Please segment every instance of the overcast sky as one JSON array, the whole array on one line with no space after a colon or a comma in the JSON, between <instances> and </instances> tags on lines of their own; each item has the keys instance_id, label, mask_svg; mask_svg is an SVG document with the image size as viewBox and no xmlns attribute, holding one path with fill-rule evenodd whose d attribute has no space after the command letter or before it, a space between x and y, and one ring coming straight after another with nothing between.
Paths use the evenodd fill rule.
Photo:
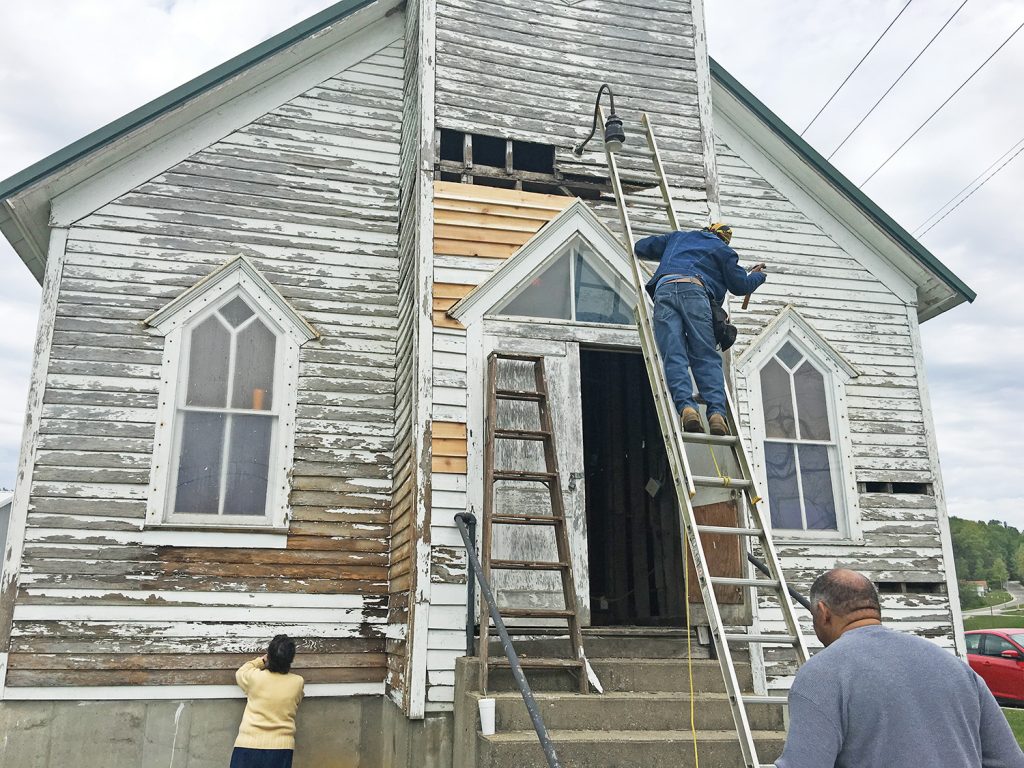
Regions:
<instances>
[{"instance_id":1,"label":"overcast sky","mask_svg":"<svg viewBox=\"0 0 1024 768\"><path fill-rule=\"evenodd\" d=\"M37 0L33 3L0 2L0 179L5 178L84 135L331 4L325 0ZM1019 245L1024 237L1020 187L1024 184L1024 157L1019 157L921 239L924 245L979 293L978 300L924 324L922 334L950 514L985 520L997 517L1024 529L1024 497L1016 457L1024 454L1017 409L1024 401L1024 292ZM706 2L710 53L750 90L800 132L904 5L905 0L715 0ZM863 190L910 231L1024 137L1024 106L1020 98L1024 50L1023 30ZM969 0L961 12L832 161L858 185L1024 21L1024 4L1016 0ZM915 0L804 138L827 156L964 0ZM0 241L0 487L14 482L40 290L11 248Z\"/></svg>"}]
</instances>

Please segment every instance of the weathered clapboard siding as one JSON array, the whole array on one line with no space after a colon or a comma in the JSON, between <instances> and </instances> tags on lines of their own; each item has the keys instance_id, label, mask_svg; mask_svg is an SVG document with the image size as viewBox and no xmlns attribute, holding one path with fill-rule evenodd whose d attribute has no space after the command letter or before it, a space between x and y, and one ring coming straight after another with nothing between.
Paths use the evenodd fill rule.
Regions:
<instances>
[{"instance_id":1,"label":"weathered clapboard siding","mask_svg":"<svg viewBox=\"0 0 1024 768\"><path fill-rule=\"evenodd\" d=\"M853 254L847 252L719 138L717 154L723 216L734 226L734 245L745 262L766 261L770 278L753 297L747 312L733 304L733 320L741 332L732 355L737 358L784 306L793 305L818 333L860 373L845 386L852 454L842 457L857 481L935 482L925 425L926 413L922 407L913 338L906 304ZM864 493L858 495L862 543L780 544L779 550L788 574L798 588L806 591L816 575L839 564L853 567L879 582L942 583L946 577L935 496L925 495ZM886 621L952 648L954 640L949 601L945 595L915 593L912 586L908 594L883 595ZM759 405L750 402L743 372L737 374L738 405L746 423ZM781 627L781 614L763 609L761 620ZM784 686L788 679L783 668L770 683ZM809 623L806 631L814 643Z\"/></svg>"},{"instance_id":2,"label":"weathered clapboard siding","mask_svg":"<svg viewBox=\"0 0 1024 768\"><path fill-rule=\"evenodd\" d=\"M439 0L437 7L437 127L554 145L558 169L598 179L607 177L601 141L594 141L581 159L571 153L573 143L584 138L590 128L598 87L608 81L615 90L616 106L630 140L620 162L624 178L649 178L627 151L641 144L640 114L647 110L657 128L669 183L676 189L681 216L693 225L705 220L708 212L698 82L708 63L695 60L694 24L689 3L640 0L624 4L565 3L534 0L495 3L482 0ZM638 231L663 227L663 213L641 201L636 216ZM610 226L619 227L613 201L608 196L594 208Z\"/></svg>"},{"instance_id":3,"label":"weathered clapboard siding","mask_svg":"<svg viewBox=\"0 0 1024 768\"><path fill-rule=\"evenodd\" d=\"M414 523L417 469L413 434L417 392L415 381L416 300L415 267L420 240L417 199L418 139L421 127L418 97L418 80L420 76L419 45L419 2L414 0L406 8L406 55L405 59L401 143L399 252L400 266L395 419L394 423L395 461L391 501L391 531L389 577L389 625L394 633L387 639L388 667L386 682L388 695L403 708L407 708L408 694L409 655L406 629L410 620L410 603L415 577L415 544Z\"/></svg>"},{"instance_id":4,"label":"weathered clapboard siding","mask_svg":"<svg viewBox=\"0 0 1024 768\"><path fill-rule=\"evenodd\" d=\"M391 559L391 505L406 492L395 469L396 349L400 333L398 190L404 69L403 42L399 40L164 172L78 222L69 233L41 421L38 460L33 478L7 685L48 687L144 684L230 684L234 667L281 630L301 640L298 667L310 683L351 684L353 693L384 690ZM206 547L207 533L195 532L192 546L153 545L140 529L145 516L163 340L145 333L142 320L239 252L245 254L290 303L324 335L301 349L288 534L283 547Z\"/></svg>"}]
</instances>

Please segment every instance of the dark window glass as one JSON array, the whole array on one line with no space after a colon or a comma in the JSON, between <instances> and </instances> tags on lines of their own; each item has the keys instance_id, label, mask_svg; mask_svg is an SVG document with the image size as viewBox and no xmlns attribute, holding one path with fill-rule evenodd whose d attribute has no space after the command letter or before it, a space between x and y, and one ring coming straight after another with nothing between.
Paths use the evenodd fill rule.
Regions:
<instances>
[{"instance_id":1,"label":"dark window glass","mask_svg":"<svg viewBox=\"0 0 1024 768\"><path fill-rule=\"evenodd\" d=\"M836 506L833 491L833 482L827 446L818 445L800 445L799 450L801 487L802 485L807 530L837 530Z\"/></svg>"},{"instance_id":2,"label":"dark window glass","mask_svg":"<svg viewBox=\"0 0 1024 768\"><path fill-rule=\"evenodd\" d=\"M175 513L216 515L219 511L219 502L225 420L226 416L220 413L186 412L183 419L180 457L178 467L174 509Z\"/></svg>"},{"instance_id":3,"label":"dark window glass","mask_svg":"<svg viewBox=\"0 0 1024 768\"><path fill-rule=\"evenodd\" d=\"M500 311L504 314L529 317L537 317L570 320L570 253L565 253L537 275L531 278L521 292L504 305Z\"/></svg>"},{"instance_id":4,"label":"dark window glass","mask_svg":"<svg viewBox=\"0 0 1024 768\"><path fill-rule=\"evenodd\" d=\"M232 407L241 409L268 410L272 408L273 385L276 343L276 337L270 329L257 319L252 321L237 334Z\"/></svg>"},{"instance_id":5,"label":"dark window glass","mask_svg":"<svg viewBox=\"0 0 1024 768\"><path fill-rule=\"evenodd\" d=\"M799 432L801 440L821 440L826 441L831 439L823 375L809 363L805 362L795 373L793 378L799 416Z\"/></svg>"},{"instance_id":6,"label":"dark window glass","mask_svg":"<svg viewBox=\"0 0 1024 768\"><path fill-rule=\"evenodd\" d=\"M796 433L789 373L773 358L761 370L760 375L766 433L767 438L796 439Z\"/></svg>"},{"instance_id":7,"label":"dark window glass","mask_svg":"<svg viewBox=\"0 0 1024 768\"><path fill-rule=\"evenodd\" d=\"M791 343L787 342L780 349L777 355L790 369L795 368L797 364L803 357L802 353L794 347Z\"/></svg>"},{"instance_id":8,"label":"dark window glass","mask_svg":"<svg viewBox=\"0 0 1024 768\"><path fill-rule=\"evenodd\" d=\"M269 470L269 457L273 420L265 416L251 416L233 415L232 420L224 504L224 515L265 515Z\"/></svg>"},{"instance_id":9,"label":"dark window glass","mask_svg":"<svg viewBox=\"0 0 1024 768\"><path fill-rule=\"evenodd\" d=\"M965 636L966 646L968 653L972 653L976 654L980 653L981 640L984 635L975 634L973 635L969 634Z\"/></svg>"},{"instance_id":10,"label":"dark window glass","mask_svg":"<svg viewBox=\"0 0 1024 768\"><path fill-rule=\"evenodd\" d=\"M186 404L192 406L221 408L226 407L227 383L231 338L230 332L216 316L211 316L193 329L190 338L188 381L186 396Z\"/></svg>"},{"instance_id":11,"label":"dark window glass","mask_svg":"<svg viewBox=\"0 0 1024 768\"><path fill-rule=\"evenodd\" d=\"M229 322L232 327L238 327L246 320L253 316L254 312L241 297L237 296L219 309L220 314Z\"/></svg>"},{"instance_id":12,"label":"dark window glass","mask_svg":"<svg viewBox=\"0 0 1024 768\"><path fill-rule=\"evenodd\" d=\"M999 657L1004 651L1011 650L1018 650L1009 641L999 636L990 634L985 636L985 655Z\"/></svg>"},{"instance_id":13,"label":"dark window glass","mask_svg":"<svg viewBox=\"0 0 1024 768\"><path fill-rule=\"evenodd\" d=\"M623 296L624 291L617 290L607 283L591 266L580 249L576 256L576 265L575 308L577 321L633 325L632 307Z\"/></svg>"},{"instance_id":14,"label":"dark window glass","mask_svg":"<svg viewBox=\"0 0 1024 768\"><path fill-rule=\"evenodd\" d=\"M803 529L794 450L794 446L789 444L766 442L765 449L768 489L773 527L785 529Z\"/></svg>"}]
</instances>

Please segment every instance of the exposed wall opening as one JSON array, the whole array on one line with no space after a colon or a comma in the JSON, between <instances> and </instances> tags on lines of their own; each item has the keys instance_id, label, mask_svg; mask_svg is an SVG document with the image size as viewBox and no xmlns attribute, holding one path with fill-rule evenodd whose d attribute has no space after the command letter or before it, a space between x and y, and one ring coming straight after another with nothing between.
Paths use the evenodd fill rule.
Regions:
<instances>
[{"instance_id":1,"label":"exposed wall opening","mask_svg":"<svg viewBox=\"0 0 1024 768\"><path fill-rule=\"evenodd\" d=\"M945 582L917 582L895 581L880 581L875 584L880 594L946 594L946 586Z\"/></svg>"},{"instance_id":2,"label":"exposed wall opening","mask_svg":"<svg viewBox=\"0 0 1024 768\"><path fill-rule=\"evenodd\" d=\"M610 185L598 179L563 173L557 168L555 146L547 144L459 131L444 128L437 130L436 142L438 155L435 167L435 179L520 190L530 192L596 199L604 192L610 192Z\"/></svg>"},{"instance_id":3,"label":"exposed wall opening","mask_svg":"<svg viewBox=\"0 0 1024 768\"><path fill-rule=\"evenodd\" d=\"M858 483L860 493L877 493L896 494L919 495L934 495L932 483L895 482L869 481Z\"/></svg>"}]
</instances>

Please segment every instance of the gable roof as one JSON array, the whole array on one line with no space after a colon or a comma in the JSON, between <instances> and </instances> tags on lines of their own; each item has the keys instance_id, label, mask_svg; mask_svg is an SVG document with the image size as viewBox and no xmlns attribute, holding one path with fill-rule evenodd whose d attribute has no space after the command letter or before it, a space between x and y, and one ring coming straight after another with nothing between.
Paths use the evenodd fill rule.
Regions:
<instances>
[{"instance_id":1,"label":"gable roof","mask_svg":"<svg viewBox=\"0 0 1024 768\"><path fill-rule=\"evenodd\" d=\"M379 6L379 11L367 18L368 22L390 14L389 7L399 8L404 0L342 0L82 138L0 182L0 229L41 283L46 258L50 201L60 193L122 159L128 152L150 143L154 124L168 119L183 107L224 90L226 100L231 97L230 89L240 76L264 65L293 46L310 40L371 6ZM296 65L293 59L285 63L283 68ZM131 147L119 152L118 148L130 143ZM148 135L138 141L143 130ZM167 133L177 126L169 125Z\"/></svg>"},{"instance_id":2,"label":"gable roof","mask_svg":"<svg viewBox=\"0 0 1024 768\"><path fill-rule=\"evenodd\" d=\"M254 64L267 58L328 25L340 20L376 0L344 0L276 35L91 133L8 178L0 182L0 199L6 199L97 149L117 139L225 81Z\"/></svg>"},{"instance_id":3,"label":"gable roof","mask_svg":"<svg viewBox=\"0 0 1024 768\"><path fill-rule=\"evenodd\" d=\"M7 179L0 182L0 229L40 281L46 257L49 205L53 197L93 173L90 160L102 152L111 153L110 164L120 159L111 147L125 141L182 107L233 82L238 76L367 7L378 4L378 0L342 0L333 5L77 141ZM714 83L738 101L802 161L847 200L887 238L900 247L930 275L934 275L945 290L932 301L925 291L925 302L934 305L921 315L923 320L965 300L972 301L976 293L856 187L713 59L709 60ZM389 15L382 1L379 16ZM402 6L401 0L394 0L394 9Z\"/></svg>"},{"instance_id":4,"label":"gable roof","mask_svg":"<svg viewBox=\"0 0 1024 768\"><path fill-rule=\"evenodd\" d=\"M730 74L714 58L709 57L712 76L715 84L741 104L786 147L827 183L843 196L869 221L945 285L952 295L931 311L923 315L923 319L933 316L963 301L973 301L977 294L933 254L875 203L858 187L848 179Z\"/></svg>"}]
</instances>

